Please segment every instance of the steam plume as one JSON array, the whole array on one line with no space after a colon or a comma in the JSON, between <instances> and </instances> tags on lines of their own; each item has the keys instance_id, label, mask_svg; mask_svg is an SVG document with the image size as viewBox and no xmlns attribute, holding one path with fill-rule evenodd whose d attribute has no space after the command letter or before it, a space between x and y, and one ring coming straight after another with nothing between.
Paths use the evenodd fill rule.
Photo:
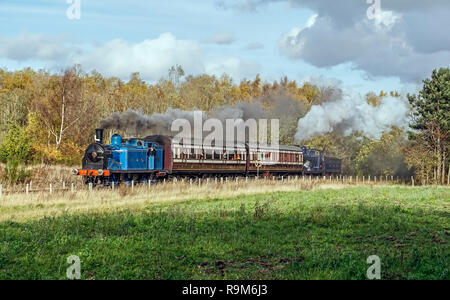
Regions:
<instances>
[{"instance_id":1,"label":"steam plume","mask_svg":"<svg viewBox=\"0 0 450 300\"><path fill-rule=\"evenodd\" d=\"M295 135L295 140L299 142L310 139L310 138L333 132L339 132L344 135L348 135L356 131L359 131L371 138L379 138L383 132L393 126L402 127L407 127L409 107L405 100L400 98L385 97L380 105L375 107L367 103L362 97L357 95L346 94L336 100L319 105L313 106L306 116L298 121L297 133Z\"/></svg>"}]
</instances>

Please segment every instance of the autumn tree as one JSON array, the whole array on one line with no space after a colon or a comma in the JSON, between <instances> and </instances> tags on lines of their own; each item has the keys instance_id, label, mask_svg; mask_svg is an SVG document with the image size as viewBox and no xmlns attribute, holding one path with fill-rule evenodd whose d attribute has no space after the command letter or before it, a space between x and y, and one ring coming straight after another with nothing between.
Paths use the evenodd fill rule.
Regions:
<instances>
[{"instance_id":1,"label":"autumn tree","mask_svg":"<svg viewBox=\"0 0 450 300\"><path fill-rule=\"evenodd\" d=\"M407 138L404 131L397 127L393 127L392 130L384 132L379 139L372 140L361 147L355 159L355 167L359 175L394 176L406 177L410 175L410 170L405 160L405 156L403 150L407 145Z\"/></svg>"},{"instance_id":2,"label":"autumn tree","mask_svg":"<svg viewBox=\"0 0 450 300\"><path fill-rule=\"evenodd\" d=\"M42 125L48 132L49 136L53 138L53 143L56 149L60 148L63 141L69 136L83 140L82 136L86 135L86 129L97 123L93 120L95 109L95 102L86 95L83 90L84 86L80 71L75 67L66 70L62 76L53 75L49 80L46 87L40 96L33 104L33 109L37 114Z\"/></svg>"}]
</instances>

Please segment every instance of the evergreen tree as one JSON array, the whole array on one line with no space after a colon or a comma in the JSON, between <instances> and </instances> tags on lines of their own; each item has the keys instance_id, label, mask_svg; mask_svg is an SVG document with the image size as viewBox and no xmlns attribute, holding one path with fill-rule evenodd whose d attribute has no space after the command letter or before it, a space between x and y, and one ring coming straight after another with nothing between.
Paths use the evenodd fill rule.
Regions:
<instances>
[{"instance_id":1,"label":"evergreen tree","mask_svg":"<svg viewBox=\"0 0 450 300\"><path fill-rule=\"evenodd\" d=\"M423 89L416 95L408 95L408 100L414 109L413 120L410 127L425 136L425 141L433 148L436 161L434 168L434 178L437 183L444 183L446 175L446 161L448 157L449 138L450 128L450 68L442 68L433 72L431 78L423 80ZM413 140L417 134L412 136Z\"/></svg>"}]
</instances>

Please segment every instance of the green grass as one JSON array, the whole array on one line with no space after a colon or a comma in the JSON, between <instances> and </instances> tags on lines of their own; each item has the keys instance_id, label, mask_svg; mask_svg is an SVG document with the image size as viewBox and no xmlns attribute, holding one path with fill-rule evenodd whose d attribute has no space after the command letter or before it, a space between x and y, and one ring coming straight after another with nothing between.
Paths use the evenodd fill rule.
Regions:
<instances>
[{"instance_id":1,"label":"green grass","mask_svg":"<svg viewBox=\"0 0 450 300\"><path fill-rule=\"evenodd\" d=\"M179 203L151 204L142 212L121 212L102 214L67 215L22 223L8 222L0 223L0 279L66 279L67 256L78 255L81 260L82 279L365 279L368 255L377 255L381 258L381 279L449 279L450 188L356 187L354 188L271 193L226 199L192 200Z\"/></svg>"}]
</instances>

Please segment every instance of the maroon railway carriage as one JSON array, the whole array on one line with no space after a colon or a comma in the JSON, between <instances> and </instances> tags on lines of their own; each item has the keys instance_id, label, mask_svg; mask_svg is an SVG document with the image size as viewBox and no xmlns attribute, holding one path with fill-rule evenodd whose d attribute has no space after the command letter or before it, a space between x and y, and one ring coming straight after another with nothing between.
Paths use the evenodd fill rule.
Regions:
<instances>
[{"instance_id":1,"label":"maroon railway carriage","mask_svg":"<svg viewBox=\"0 0 450 300\"><path fill-rule=\"evenodd\" d=\"M163 170L156 176L163 177L169 176L174 177L190 176L195 177L230 176L254 176L258 174L265 175L277 175L302 174L303 164L303 153L301 148L292 146L279 146L277 150L259 145L254 145L246 143L238 143L233 147L231 151L225 151L225 147L209 147L195 142L190 145L176 144L172 143L172 138L165 136L149 136L144 140L162 145L164 150L163 165Z\"/></svg>"}]
</instances>

